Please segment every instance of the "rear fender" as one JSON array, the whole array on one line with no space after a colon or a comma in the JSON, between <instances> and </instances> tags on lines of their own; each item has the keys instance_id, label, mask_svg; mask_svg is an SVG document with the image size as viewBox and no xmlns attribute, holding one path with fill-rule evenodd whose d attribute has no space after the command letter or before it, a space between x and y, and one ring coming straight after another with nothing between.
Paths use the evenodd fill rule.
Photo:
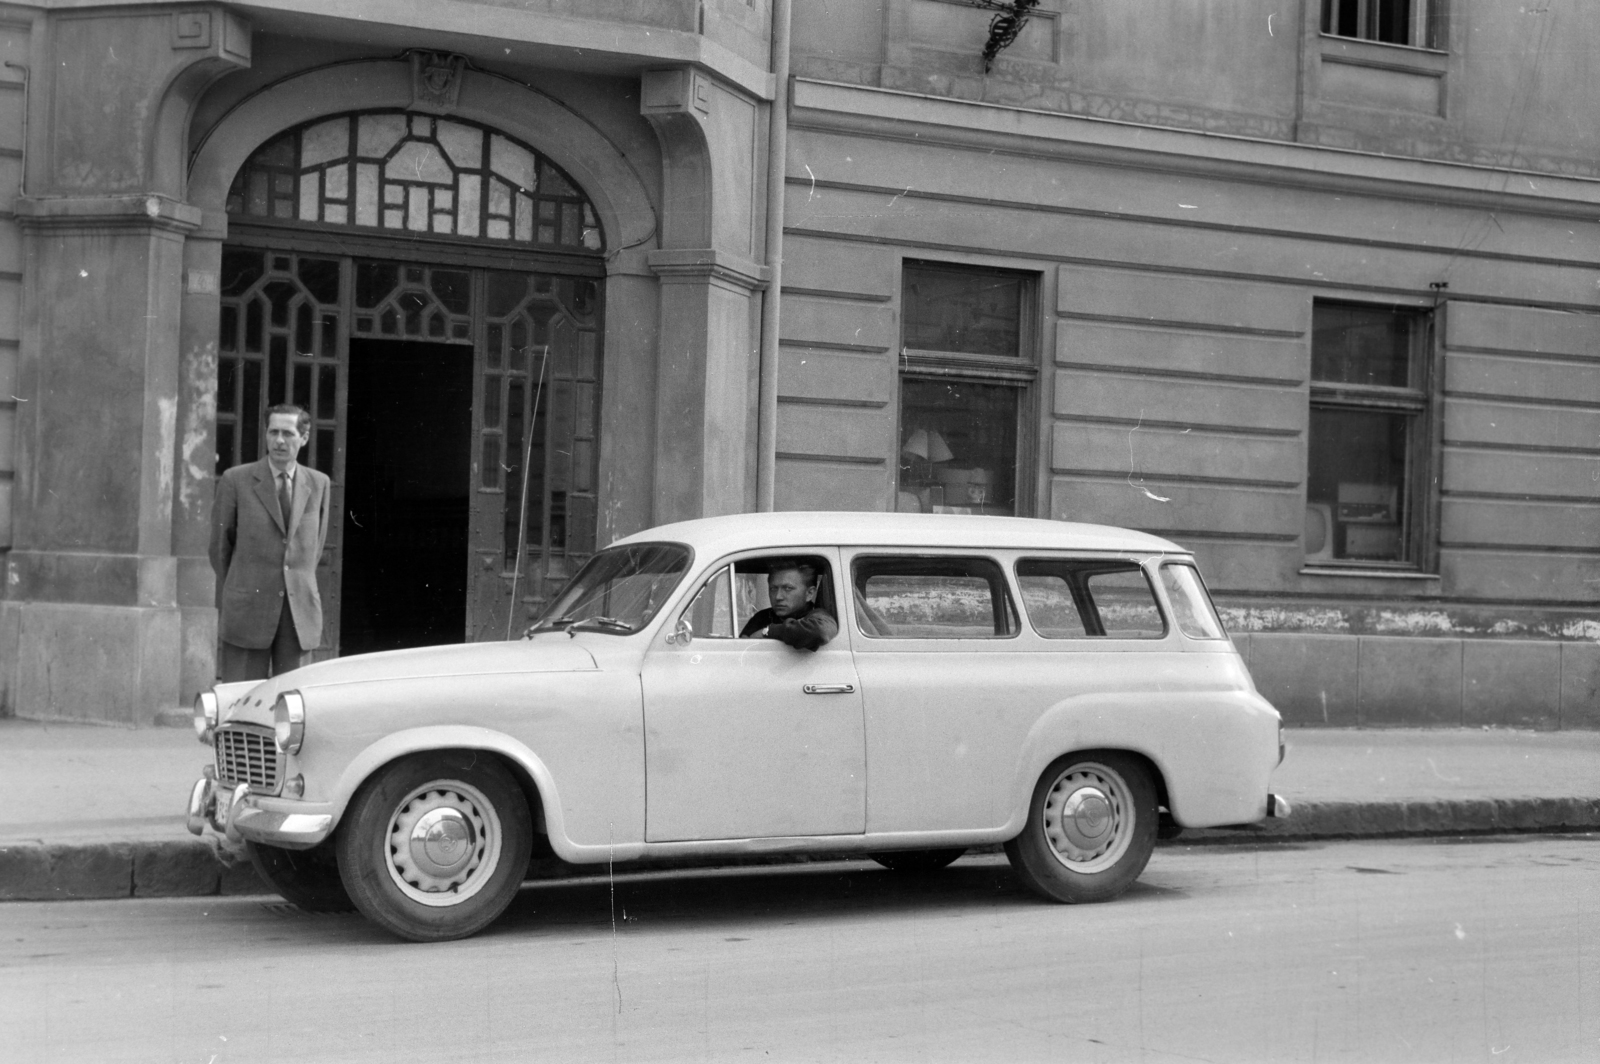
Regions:
<instances>
[{"instance_id":1,"label":"rear fender","mask_svg":"<svg viewBox=\"0 0 1600 1064\"><path fill-rule=\"evenodd\" d=\"M1253 822L1265 817L1268 780L1277 762L1277 712L1253 692L1234 691L1182 695L1171 692L1085 695L1062 700L1039 717L1025 740L1012 787L1008 829L1022 830L1035 785L1053 760L1073 751L1098 749L1126 751L1147 758L1158 775L1156 786L1166 794L1166 805L1179 825L1196 827Z\"/></svg>"}]
</instances>

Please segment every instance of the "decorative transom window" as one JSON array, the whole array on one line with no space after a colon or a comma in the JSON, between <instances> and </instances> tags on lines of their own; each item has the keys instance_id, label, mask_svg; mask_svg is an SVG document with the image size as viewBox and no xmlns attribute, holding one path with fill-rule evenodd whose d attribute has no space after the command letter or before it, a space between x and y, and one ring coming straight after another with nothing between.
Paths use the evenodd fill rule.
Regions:
<instances>
[{"instance_id":1,"label":"decorative transom window","mask_svg":"<svg viewBox=\"0 0 1600 1064\"><path fill-rule=\"evenodd\" d=\"M300 126L258 148L237 175L227 198L227 212L233 216L359 227L499 241L570 251L600 252L604 242L592 204L564 172L532 149L500 133L467 121L396 111L378 111L320 119Z\"/></svg>"}]
</instances>

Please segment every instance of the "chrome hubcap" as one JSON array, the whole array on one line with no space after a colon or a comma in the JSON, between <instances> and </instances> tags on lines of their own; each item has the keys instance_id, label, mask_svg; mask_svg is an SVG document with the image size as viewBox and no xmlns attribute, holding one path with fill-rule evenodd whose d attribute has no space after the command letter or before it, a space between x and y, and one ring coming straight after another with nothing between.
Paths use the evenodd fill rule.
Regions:
<instances>
[{"instance_id":1,"label":"chrome hubcap","mask_svg":"<svg viewBox=\"0 0 1600 1064\"><path fill-rule=\"evenodd\" d=\"M410 834L409 845L410 855L415 866L425 874L435 878L449 879L466 868L474 855L477 833L472 824L460 811L452 808L434 808L418 819Z\"/></svg>"},{"instance_id":2,"label":"chrome hubcap","mask_svg":"<svg viewBox=\"0 0 1600 1064\"><path fill-rule=\"evenodd\" d=\"M1073 791L1063 803L1061 821L1062 832L1072 847L1081 850L1095 850L1109 833L1113 825L1111 802L1103 792L1091 785Z\"/></svg>"},{"instance_id":3,"label":"chrome hubcap","mask_svg":"<svg viewBox=\"0 0 1600 1064\"><path fill-rule=\"evenodd\" d=\"M1064 866L1081 873L1101 871L1115 863L1127 849L1133 830L1128 788L1120 776L1104 765L1081 762L1057 777L1046 796L1043 814L1043 830L1052 853Z\"/></svg>"},{"instance_id":4,"label":"chrome hubcap","mask_svg":"<svg viewBox=\"0 0 1600 1064\"><path fill-rule=\"evenodd\" d=\"M479 790L458 781L438 780L417 789L399 803L390 825L386 846L388 867L393 883L411 899L430 906L454 906L479 892L498 863L502 835L496 811Z\"/></svg>"}]
</instances>

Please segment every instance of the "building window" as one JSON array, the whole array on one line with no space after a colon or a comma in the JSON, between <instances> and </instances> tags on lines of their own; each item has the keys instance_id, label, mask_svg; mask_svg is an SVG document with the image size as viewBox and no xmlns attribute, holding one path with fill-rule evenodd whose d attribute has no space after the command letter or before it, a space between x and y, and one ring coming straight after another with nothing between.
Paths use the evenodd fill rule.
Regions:
<instances>
[{"instance_id":1,"label":"building window","mask_svg":"<svg viewBox=\"0 0 1600 1064\"><path fill-rule=\"evenodd\" d=\"M593 254L604 249L595 210L581 190L560 169L532 149L490 129L463 120L386 110L320 119L295 128L256 150L237 174L225 203L229 216L378 229L505 242Z\"/></svg>"},{"instance_id":2,"label":"building window","mask_svg":"<svg viewBox=\"0 0 1600 1064\"><path fill-rule=\"evenodd\" d=\"M1370 566L1421 566L1425 505L1430 482L1431 446L1429 387L1430 316L1425 312L1412 309L1318 302L1314 307L1305 546L1307 563L1355 563Z\"/></svg>"},{"instance_id":3,"label":"building window","mask_svg":"<svg viewBox=\"0 0 1600 1064\"><path fill-rule=\"evenodd\" d=\"M1028 491L1022 456L1028 453L1030 434L1023 416L1037 371L1032 324L1037 288L1036 276L1020 272L910 261L903 268L899 454L896 510L1010 515L1025 511Z\"/></svg>"},{"instance_id":4,"label":"building window","mask_svg":"<svg viewBox=\"0 0 1600 1064\"><path fill-rule=\"evenodd\" d=\"M1323 0L1322 30L1324 34L1423 48L1437 48L1440 0Z\"/></svg>"}]
</instances>

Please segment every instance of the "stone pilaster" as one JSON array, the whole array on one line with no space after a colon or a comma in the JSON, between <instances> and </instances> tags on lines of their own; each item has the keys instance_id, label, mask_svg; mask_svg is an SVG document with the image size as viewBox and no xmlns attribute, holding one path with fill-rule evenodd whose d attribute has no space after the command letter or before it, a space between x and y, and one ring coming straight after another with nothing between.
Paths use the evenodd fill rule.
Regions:
<instances>
[{"instance_id":1,"label":"stone pilaster","mask_svg":"<svg viewBox=\"0 0 1600 1064\"><path fill-rule=\"evenodd\" d=\"M641 112L655 127L663 155L662 247L646 257L660 284L653 520L661 522L753 510L760 291L766 287L766 269L758 264L762 236L755 223L761 183L757 179L763 148L761 112L756 101L700 69L685 67L646 71L641 82Z\"/></svg>"},{"instance_id":2,"label":"stone pilaster","mask_svg":"<svg viewBox=\"0 0 1600 1064\"><path fill-rule=\"evenodd\" d=\"M764 285L764 268L747 261L733 261L710 250L667 249L650 253L649 261L660 278L655 471L655 520L663 522L751 510L750 473L753 460L757 314L755 295Z\"/></svg>"},{"instance_id":3,"label":"stone pilaster","mask_svg":"<svg viewBox=\"0 0 1600 1064\"><path fill-rule=\"evenodd\" d=\"M177 565L172 553L173 458L178 414L177 327L184 235L199 223L198 211L165 197L153 195L20 199L17 210L24 246L23 338L17 383L28 400L19 416L14 546L8 558L5 598L17 625L12 696L18 715L141 724L179 703Z\"/></svg>"},{"instance_id":4,"label":"stone pilaster","mask_svg":"<svg viewBox=\"0 0 1600 1064\"><path fill-rule=\"evenodd\" d=\"M209 424L215 389L215 273L220 238L186 249L203 216L184 202L189 117L195 100L217 77L249 64L250 29L221 6L187 8L104 8L53 12L49 17L48 62L38 69L30 105L31 126L49 135L31 138L27 191L15 206L23 247L23 290L16 386L19 397L12 543L0 598L0 710L27 717L148 725L157 713L178 707L210 666L211 648L196 652L209 623L209 574L197 572L209 502L192 469L208 472ZM189 300L209 301L209 356L192 342L208 315Z\"/></svg>"}]
</instances>

